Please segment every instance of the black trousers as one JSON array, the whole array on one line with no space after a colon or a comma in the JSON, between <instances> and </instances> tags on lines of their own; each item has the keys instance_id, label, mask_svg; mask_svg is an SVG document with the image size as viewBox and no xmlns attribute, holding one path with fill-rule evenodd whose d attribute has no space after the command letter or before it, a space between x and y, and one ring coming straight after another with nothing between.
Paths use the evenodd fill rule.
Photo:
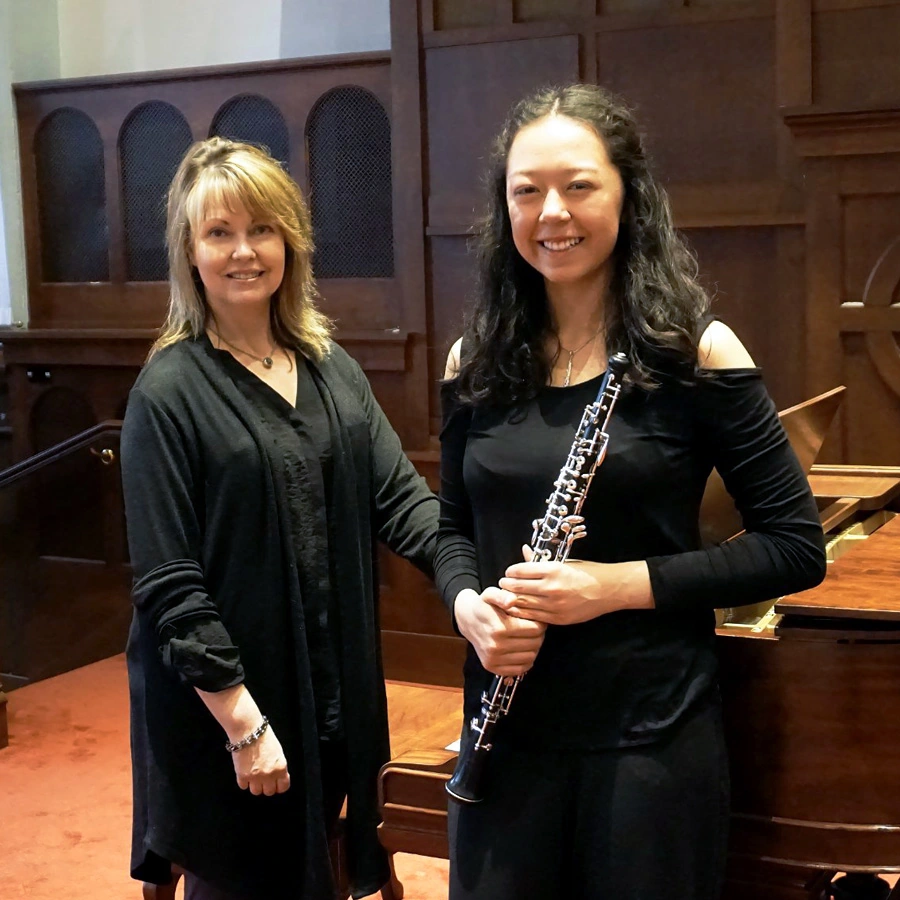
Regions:
<instances>
[{"instance_id":1,"label":"black trousers","mask_svg":"<svg viewBox=\"0 0 900 900\"><path fill-rule=\"evenodd\" d=\"M720 706L709 700L656 744L604 751L501 752L501 730L489 772L487 797L479 805L449 804L450 900L685 900L718 900L724 875L729 807L729 783Z\"/></svg>"}]
</instances>

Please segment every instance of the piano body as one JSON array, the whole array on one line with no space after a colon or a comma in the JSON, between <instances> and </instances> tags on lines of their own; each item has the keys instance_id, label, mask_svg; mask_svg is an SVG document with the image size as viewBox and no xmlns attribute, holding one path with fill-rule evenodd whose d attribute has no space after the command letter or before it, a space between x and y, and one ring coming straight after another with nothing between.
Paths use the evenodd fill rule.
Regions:
<instances>
[{"instance_id":1,"label":"piano body","mask_svg":"<svg viewBox=\"0 0 900 900\"><path fill-rule=\"evenodd\" d=\"M811 465L840 399L836 391L781 414L793 444L808 471L828 539L829 573L819 588L756 606L719 611L717 633L732 781L732 815L725 900L817 900L836 872L871 873L862 891L877 890L874 873L900 872L900 656L900 469ZM381 839L387 850L447 857L445 782L453 772L457 753L445 748L458 737L461 719L450 714L445 698L444 715L421 741L408 734L380 775ZM726 496L712 478L705 508L708 540L716 539L734 518ZM389 690L392 736L402 699L396 686Z\"/></svg>"}]
</instances>

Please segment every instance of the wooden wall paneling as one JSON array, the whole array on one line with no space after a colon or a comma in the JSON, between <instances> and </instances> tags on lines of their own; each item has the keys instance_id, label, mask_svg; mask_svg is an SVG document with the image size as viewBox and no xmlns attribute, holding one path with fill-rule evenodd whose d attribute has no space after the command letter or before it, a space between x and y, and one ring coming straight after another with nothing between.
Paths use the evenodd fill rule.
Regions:
<instances>
[{"instance_id":1,"label":"wooden wall paneling","mask_svg":"<svg viewBox=\"0 0 900 900\"><path fill-rule=\"evenodd\" d=\"M900 3L878 4L874 2L861 8L815 9L812 18L812 69L813 103L818 107L857 108L896 105L900 99L900 81L898 77L897 48L900 43Z\"/></svg>"},{"instance_id":2,"label":"wooden wall paneling","mask_svg":"<svg viewBox=\"0 0 900 900\"><path fill-rule=\"evenodd\" d=\"M40 295L36 287L43 282L42 263L42 245L39 228L37 178L34 144L34 139L43 116L30 104L23 107L18 95L16 96L23 216L23 225L26 250L26 270L29 312L31 316L35 316L37 301Z\"/></svg>"},{"instance_id":3,"label":"wooden wall paneling","mask_svg":"<svg viewBox=\"0 0 900 900\"><path fill-rule=\"evenodd\" d=\"M807 284L806 341L807 393L814 396L842 382L843 372L839 320L843 274L843 257L840 251L842 230L842 207L833 170L826 162L817 160L805 166L808 191L806 277ZM822 462L844 462L849 460L843 436L845 432L844 403L837 415L837 433L842 436L825 442L820 458Z\"/></svg>"},{"instance_id":4,"label":"wooden wall paneling","mask_svg":"<svg viewBox=\"0 0 900 900\"><path fill-rule=\"evenodd\" d=\"M747 181L692 183L674 183L666 186L672 205L676 227L686 229L801 225L805 222L804 198L784 189L786 184L776 178L759 181Z\"/></svg>"},{"instance_id":5,"label":"wooden wall paneling","mask_svg":"<svg viewBox=\"0 0 900 900\"><path fill-rule=\"evenodd\" d=\"M406 406L413 414L407 446L410 450L425 448L429 441L428 414L428 367L427 350L429 339L424 237L423 105L422 68L419 37L420 27L418 2L400 3L391 3L392 60L391 67L392 101L392 126L394 246L396 278L401 302L403 326L414 335L412 347L412 375L407 380ZM434 26L434 11L429 9L426 16L429 25Z\"/></svg>"},{"instance_id":6,"label":"wooden wall paneling","mask_svg":"<svg viewBox=\"0 0 900 900\"><path fill-rule=\"evenodd\" d=\"M320 306L322 310L337 321L338 337L343 331L355 332L367 330L374 333L393 329L410 330L404 314L401 300L398 296L398 280L402 280L402 274L397 266L397 278L337 278L321 279L318 284L322 298Z\"/></svg>"},{"instance_id":7,"label":"wooden wall paneling","mask_svg":"<svg viewBox=\"0 0 900 900\"><path fill-rule=\"evenodd\" d=\"M886 382L879 372L867 342L866 332L852 332L843 334L842 351L845 383L849 389L844 405L844 416L846 457L863 465L895 465L900 459L900 394ZM897 349L895 336L889 335L899 367L900 353Z\"/></svg>"},{"instance_id":8,"label":"wooden wall paneling","mask_svg":"<svg viewBox=\"0 0 900 900\"><path fill-rule=\"evenodd\" d=\"M804 395L804 311L801 294L796 293L798 272L790 266L783 268L779 263L779 229L768 227L752 228L714 228L689 230L686 234L698 256L702 282L713 298L713 311L737 333L758 365L763 368L767 386L778 408L785 408L808 398ZM781 277L791 278L786 284ZM799 237L794 235L795 248Z\"/></svg>"},{"instance_id":9,"label":"wooden wall paneling","mask_svg":"<svg viewBox=\"0 0 900 900\"><path fill-rule=\"evenodd\" d=\"M806 106L812 103L812 0L776 0L776 96L778 106Z\"/></svg>"},{"instance_id":10,"label":"wooden wall paneling","mask_svg":"<svg viewBox=\"0 0 900 900\"><path fill-rule=\"evenodd\" d=\"M513 0L493 0L489 3L482 0L432 0L434 23L434 29L437 31L471 27L512 24L513 20Z\"/></svg>"},{"instance_id":11,"label":"wooden wall paneling","mask_svg":"<svg viewBox=\"0 0 900 900\"><path fill-rule=\"evenodd\" d=\"M10 422L12 426L12 462L22 461L41 449L34 444L33 411L47 392L58 388L74 392L85 400L91 410L93 422L122 418L128 393L152 343L155 331L43 331L29 329L0 331L0 339L3 343L10 388ZM52 443L70 437L85 427L84 422L61 411L54 419L52 433L47 432L47 442Z\"/></svg>"},{"instance_id":12,"label":"wooden wall paneling","mask_svg":"<svg viewBox=\"0 0 900 900\"><path fill-rule=\"evenodd\" d=\"M427 221L429 228L455 228L459 234L467 231L481 205L480 184L491 142L511 105L530 91L542 85L575 81L579 73L578 39L575 34L560 37L430 49L425 54L426 103L427 107L428 210Z\"/></svg>"},{"instance_id":13,"label":"wooden wall paneling","mask_svg":"<svg viewBox=\"0 0 900 900\"><path fill-rule=\"evenodd\" d=\"M890 435L896 413L895 397L900 396L900 351L895 334L900 333L900 316L895 301L900 275L900 228L897 224L900 193L897 163L900 158L900 118L895 109L835 112L812 109L786 112L785 118L803 161L808 197L807 245L809 389L813 394L831 375L855 380L839 419L841 445L831 440L823 450L822 459L875 459L886 465L899 458L897 444ZM864 346L869 356L865 364L858 355ZM877 384L868 377L874 371L880 376ZM861 428L863 420L873 423Z\"/></svg>"},{"instance_id":14,"label":"wooden wall paneling","mask_svg":"<svg viewBox=\"0 0 900 900\"><path fill-rule=\"evenodd\" d=\"M586 83L600 83L599 63L596 36L592 29L579 33L579 80Z\"/></svg>"},{"instance_id":15,"label":"wooden wall paneling","mask_svg":"<svg viewBox=\"0 0 900 900\"><path fill-rule=\"evenodd\" d=\"M380 619L385 676L390 679L461 687L463 662L465 655L465 642L453 632L450 614L440 599L432 582L408 564L382 549L380 556ZM414 451L410 455L417 469L435 491L439 483L439 454L435 451Z\"/></svg>"},{"instance_id":16,"label":"wooden wall paneling","mask_svg":"<svg viewBox=\"0 0 900 900\"><path fill-rule=\"evenodd\" d=\"M776 257L775 261L777 297L772 300L775 311L772 321L780 326L764 339L767 348L764 359L771 360L771 370L764 369L764 375L779 409L783 409L810 398L807 383L806 337L808 325L805 299L807 291L806 278L806 251L805 228L801 226L777 228L776 233ZM770 381L770 372L775 373L774 381Z\"/></svg>"},{"instance_id":17,"label":"wooden wall paneling","mask_svg":"<svg viewBox=\"0 0 900 900\"><path fill-rule=\"evenodd\" d=\"M872 184L873 194L849 196L843 192L842 244L845 249L844 277L842 299L845 303L863 301L871 278L884 266L891 268L891 247L900 240L900 193L875 193L879 188ZM889 292L879 305L887 306L892 302Z\"/></svg>"},{"instance_id":18,"label":"wooden wall paneling","mask_svg":"<svg viewBox=\"0 0 900 900\"><path fill-rule=\"evenodd\" d=\"M776 32L776 102L778 107L800 107L812 104L812 0L776 0L775 24ZM803 194L800 182L800 165L788 127L780 123L777 127L777 145L778 167L781 178L793 184L798 195ZM802 204L802 197L797 198Z\"/></svg>"},{"instance_id":19,"label":"wooden wall paneling","mask_svg":"<svg viewBox=\"0 0 900 900\"><path fill-rule=\"evenodd\" d=\"M550 4L545 0L515 0L514 9L514 18L516 22L530 22L553 21L583 17L594 17L597 13L597 0L556 0Z\"/></svg>"},{"instance_id":20,"label":"wooden wall paneling","mask_svg":"<svg viewBox=\"0 0 900 900\"><path fill-rule=\"evenodd\" d=\"M430 395L431 432L436 435L440 432L441 416L439 379L443 376L448 352L453 343L461 336L465 311L473 299L477 277L476 270L476 261L468 246L469 240L465 235L450 236L433 236L429 238L429 265L432 281L432 324L431 370L433 374Z\"/></svg>"},{"instance_id":21,"label":"wooden wall paneling","mask_svg":"<svg viewBox=\"0 0 900 900\"><path fill-rule=\"evenodd\" d=\"M776 118L772 114L775 103L775 21L768 17L602 32L597 36L600 82L625 97L635 107L659 174L667 185L684 183L705 184L712 188L714 182L769 181L777 176Z\"/></svg>"}]
</instances>

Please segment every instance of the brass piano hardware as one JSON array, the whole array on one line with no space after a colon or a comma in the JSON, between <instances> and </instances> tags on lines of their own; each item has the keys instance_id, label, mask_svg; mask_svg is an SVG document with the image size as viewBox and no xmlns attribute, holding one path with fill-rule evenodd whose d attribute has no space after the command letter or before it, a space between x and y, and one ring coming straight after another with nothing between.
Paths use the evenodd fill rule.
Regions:
<instances>
[{"instance_id":1,"label":"brass piano hardware","mask_svg":"<svg viewBox=\"0 0 900 900\"><path fill-rule=\"evenodd\" d=\"M90 453L99 458L102 464L107 466L111 465L115 462L116 458L115 452L109 448L105 448L99 451L91 446Z\"/></svg>"}]
</instances>

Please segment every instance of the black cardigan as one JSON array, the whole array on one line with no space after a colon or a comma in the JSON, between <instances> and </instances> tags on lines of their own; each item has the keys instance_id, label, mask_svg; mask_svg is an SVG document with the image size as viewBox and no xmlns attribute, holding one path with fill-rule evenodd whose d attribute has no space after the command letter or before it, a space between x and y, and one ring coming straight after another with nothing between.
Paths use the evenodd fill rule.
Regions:
<instances>
[{"instance_id":1,"label":"black cardigan","mask_svg":"<svg viewBox=\"0 0 900 900\"><path fill-rule=\"evenodd\" d=\"M122 470L134 586L135 611L127 653L131 696L134 803L132 873L137 879L165 883L170 860L227 890L263 899L300 895L315 900L333 896L322 805L318 740L300 588L280 443L292 439L290 424L284 432L262 427L258 410L240 386L242 367L203 338L167 347L142 372L131 393L122 436ZM350 872L355 896L375 892L388 878L387 862L377 840L377 770L390 756L378 627L376 551L379 539L427 573L431 571L438 502L409 462L359 366L336 344L321 363L309 364L329 420L334 464L334 504L330 546L340 620L343 718L350 756L347 824ZM238 788L222 731L193 689L218 690L244 681L283 744L292 778L291 790L275 797L255 797ZM310 519L301 490L295 515Z\"/></svg>"}]
</instances>

